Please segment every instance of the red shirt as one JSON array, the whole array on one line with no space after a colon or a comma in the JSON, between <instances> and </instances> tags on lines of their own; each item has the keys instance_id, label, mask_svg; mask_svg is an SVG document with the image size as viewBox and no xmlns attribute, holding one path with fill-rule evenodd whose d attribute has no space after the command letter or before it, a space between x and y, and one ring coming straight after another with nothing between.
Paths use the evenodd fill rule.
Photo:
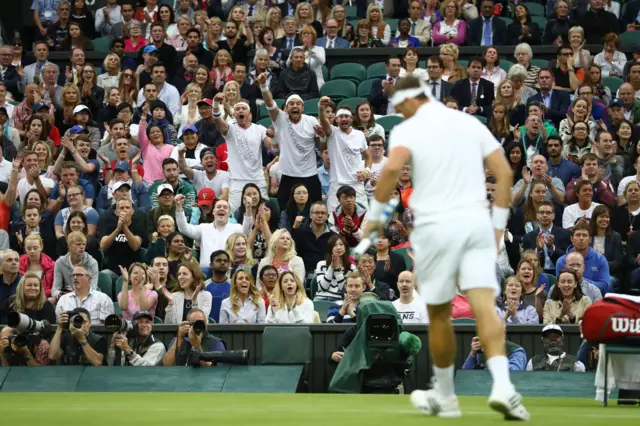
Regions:
<instances>
[{"instance_id":1,"label":"red shirt","mask_svg":"<svg viewBox=\"0 0 640 426\"><path fill-rule=\"evenodd\" d=\"M11 208L6 203L4 199L0 202L0 229L2 229L8 232L8 225L9 227Z\"/></svg>"},{"instance_id":2,"label":"red shirt","mask_svg":"<svg viewBox=\"0 0 640 426\"><path fill-rule=\"evenodd\" d=\"M59 130L56 126L52 125L51 124L51 129L49 135L49 139L51 139L56 147L59 147L61 144L61 136Z\"/></svg>"},{"instance_id":3,"label":"red shirt","mask_svg":"<svg viewBox=\"0 0 640 426\"><path fill-rule=\"evenodd\" d=\"M133 18L140 22L145 23L145 15L144 13L145 7L140 7L138 8L137 8L135 13ZM154 12L150 13L150 15L154 22L158 21L158 14L157 10Z\"/></svg>"},{"instance_id":4,"label":"red shirt","mask_svg":"<svg viewBox=\"0 0 640 426\"><path fill-rule=\"evenodd\" d=\"M137 164L136 165L137 171L141 178L144 177L144 169L141 165ZM117 159L116 161L112 161L111 164L112 172L117 162ZM103 174L106 176L107 172L106 165L104 168ZM130 168L132 167L132 163L130 160L129 163Z\"/></svg>"}]
</instances>

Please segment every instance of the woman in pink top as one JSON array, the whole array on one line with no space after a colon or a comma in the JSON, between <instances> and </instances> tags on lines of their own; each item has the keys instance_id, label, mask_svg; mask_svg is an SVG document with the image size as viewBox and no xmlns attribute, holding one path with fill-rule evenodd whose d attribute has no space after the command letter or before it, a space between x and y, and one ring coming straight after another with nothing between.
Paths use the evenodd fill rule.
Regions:
<instances>
[{"instance_id":1,"label":"woman in pink top","mask_svg":"<svg viewBox=\"0 0 640 426\"><path fill-rule=\"evenodd\" d=\"M458 292L452 301L452 318L475 318L473 313L469 302L467 297Z\"/></svg>"},{"instance_id":2,"label":"woman in pink top","mask_svg":"<svg viewBox=\"0 0 640 426\"><path fill-rule=\"evenodd\" d=\"M144 112L139 123L138 134L138 141L141 149L145 172L144 179L146 182L153 183L155 180L164 179L162 164L163 160L170 157L174 146L165 143L165 134L160 126L152 124L147 129L146 112Z\"/></svg>"},{"instance_id":3,"label":"woman in pink top","mask_svg":"<svg viewBox=\"0 0 640 426\"><path fill-rule=\"evenodd\" d=\"M132 320L134 314L139 311L148 311L154 316L157 303L158 294L150 288L146 269L146 265L136 262L131 265L128 271L120 265L122 277L122 290L118 295L118 302L121 309L123 318L127 320ZM129 289L129 281L131 284L131 289Z\"/></svg>"},{"instance_id":4,"label":"woman in pink top","mask_svg":"<svg viewBox=\"0 0 640 426\"><path fill-rule=\"evenodd\" d=\"M130 37L124 41L124 52L138 52L142 48L146 46L146 39L143 37L141 23L135 20L131 20L127 25L129 30Z\"/></svg>"}]
</instances>

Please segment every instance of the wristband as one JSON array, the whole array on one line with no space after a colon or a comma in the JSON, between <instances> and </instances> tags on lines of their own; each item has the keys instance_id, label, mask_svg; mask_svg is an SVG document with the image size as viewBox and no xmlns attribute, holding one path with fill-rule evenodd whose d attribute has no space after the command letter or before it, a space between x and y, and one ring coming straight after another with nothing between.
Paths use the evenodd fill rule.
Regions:
<instances>
[{"instance_id":1,"label":"wristband","mask_svg":"<svg viewBox=\"0 0 640 426\"><path fill-rule=\"evenodd\" d=\"M329 139L325 136L321 137L319 137L319 142L322 143L327 143L327 139Z\"/></svg>"},{"instance_id":2,"label":"wristband","mask_svg":"<svg viewBox=\"0 0 640 426\"><path fill-rule=\"evenodd\" d=\"M223 113L219 112L217 113L212 113L212 116L215 118L221 118L222 114Z\"/></svg>"},{"instance_id":3,"label":"wristband","mask_svg":"<svg viewBox=\"0 0 640 426\"><path fill-rule=\"evenodd\" d=\"M492 211L492 220L494 229L502 231L506 228L507 223L510 211L509 208L500 207L494 204Z\"/></svg>"},{"instance_id":4,"label":"wristband","mask_svg":"<svg viewBox=\"0 0 640 426\"><path fill-rule=\"evenodd\" d=\"M212 106L214 110L219 110L220 108L220 103L216 101L214 101Z\"/></svg>"},{"instance_id":5,"label":"wristband","mask_svg":"<svg viewBox=\"0 0 640 426\"><path fill-rule=\"evenodd\" d=\"M387 203L383 203L373 199L369 207L369 209L367 213L371 219L371 220L376 221L378 222L387 206Z\"/></svg>"},{"instance_id":6,"label":"wristband","mask_svg":"<svg viewBox=\"0 0 640 426\"><path fill-rule=\"evenodd\" d=\"M267 85L265 84L261 84L260 87L261 92L264 93L269 91L269 89Z\"/></svg>"},{"instance_id":7,"label":"wristband","mask_svg":"<svg viewBox=\"0 0 640 426\"><path fill-rule=\"evenodd\" d=\"M271 106L264 104L266 105L266 109L269 111L278 109L278 107L276 103L275 105L275 101L272 106Z\"/></svg>"}]
</instances>

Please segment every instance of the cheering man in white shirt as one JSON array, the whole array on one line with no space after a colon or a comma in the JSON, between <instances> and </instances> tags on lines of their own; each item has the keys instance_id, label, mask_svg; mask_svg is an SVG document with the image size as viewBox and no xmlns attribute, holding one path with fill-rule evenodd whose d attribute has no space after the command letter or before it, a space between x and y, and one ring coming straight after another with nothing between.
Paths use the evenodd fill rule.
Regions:
<instances>
[{"instance_id":1,"label":"cheering man in white shirt","mask_svg":"<svg viewBox=\"0 0 640 426\"><path fill-rule=\"evenodd\" d=\"M398 282L397 282L400 298L392 302L393 305L404 324L416 323L425 324L429 322L425 304L415 291L415 280L413 272L409 271L403 271L398 276Z\"/></svg>"},{"instance_id":2,"label":"cheering man in white shirt","mask_svg":"<svg viewBox=\"0 0 640 426\"><path fill-rule=\"evenodd\" d=\"M458 289L467 296L476 318L478 332L487 360L486 364L493 378L493 386L489 401L490 407L512 420L528 420L529 416L509 377L509 364L506 356L504 325L497 312L495 300L500 291L496 276L497 248L509 217L509 199L513 173L498 143L485 126L473 117L456 110L450 109L435 100L429 88L415 76L407 76L397 82L392 91L391 105L406 118L391 133L388 160L382 171L371 207L365 237L380 227L379 219L386 208L404 166L408 163L412 166L414 191L409 204L415 216L411 239L420 294L426 303L429 317L429 342L435 380L435 387L429 391L415 390L411 396L411 403L422 413L442 417L461 417L461 412L454 389L455 334L451 322L451 303ZM486 207L485 168L496 178L496 189L491 218Z\"/></svg>"},{"instance_id":3,"label":"cheering man in white shirt","mask_svg":"<svg viewBox=\"0 0 640 426\"><path fill-rule=\"evenodd\" d=\"M291 188L296 184L301 183L307 188L310 203L322 200L322 189L318 174L315 149L316 139L316 131L319 127L318 121L315 117L303 114L304 110L304 103L301 97L294 94L287 98L284 111L280 111L273 100L273 96L267 85L267 74L263 73L258 76L258 80L267 109L277 134L280 153L279 158L279 171L282 175L277 195L280 206L286 206L291 196ZM325 147L321 146L321 150Z\"/></svg>"},{"instance_id":4,"label":"cheering man in white shirt","mask_svg":"<svg viewBox=\"0 0 640 426\"><path fill-rule=\"evenodd\" d=\"M371 159L366 139L363 132L355 129L351 126L353 118L349 107L340 107L336 114L336 120L338 127L332 125L326 115L325 108L332 100L327 96L320 98L319 107L319 121L327 137L327 148L331 163L330 176L330 185L328 195L327 204L330 214L338 208L338 200L336 194L339 188L345 185L351 186L356 192L356 202L364 210L368 210L368 201L364 184L371 176Z\"/></svg>"},{"instance_id":5,"label":"cheering man in white shirt","mask_svg":"<svg viewBox=\"0 0 640 426\"><path fill-rule=\"evenodd\" d=\"M247 183L254 183L259 187L263 198L268 198L266 184L262 166L262 144L264 143L268 150L278 152L277 145L272 146L271 139L267 134L267 129L261 125L253 124L249 105L246 100L242 100L234 106L234 117L237 123L229 124L222 116L222 104L225 98L223 93L217 93L214 99L213 106L213 116L216 128L224 138L227 144L228 152L227 162L229 166L230 179L229 202L232 213L241 205L242 190Z\"/></svg>"}]
</instances>

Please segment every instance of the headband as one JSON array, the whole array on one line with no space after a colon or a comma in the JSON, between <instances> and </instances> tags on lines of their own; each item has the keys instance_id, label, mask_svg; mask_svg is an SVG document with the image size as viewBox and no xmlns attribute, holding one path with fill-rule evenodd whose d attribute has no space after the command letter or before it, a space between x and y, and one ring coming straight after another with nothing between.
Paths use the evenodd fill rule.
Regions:
<instances>
[{"instance_id":1,"label":"headband","mask_svg":"<svg viewBox=\"0 0 640 426\"><path fill-rule=\"evenodd\" d=\"M234 105L234 110L235 108L235 107L240 106L245 106L247 109L251 109L250 108L249 104L243 101L241 101L239 102Z\"/></svg>"},{"instance_id":2,"label":"headband","mask_svg":"<svg viewBox=\"0 0 640 426\"><path fill-rule=\"evenodd\" d=\"M290 96L287 99L285 104L287 104L292 101L294 100L298 100L299 102L304 103L303 99L298 95L294 94Z\"/></svg>"},{"instance_id":3,"label":"headband","mask_svg":"<svg viewBox=\"0 0 640 426\"><path fill-rule=\"evenodd\" d=\"M419 87L400 90L394 93L391 99L391 104L395 107L401 104L406 100L412 98L423 95L431 100L435 100L435 99L431 92L424 82L420 81Z\"/></svg>"},{"instance_id":4,"label":"headband","mask_svg":"<svg viewBox=\"0 0 640 426\"><path fill-rule=\"evenodd\" d=\"M347 116L351 117L352 115L352 114L349 110L342 108L337 111L336 116Z\"/></svg>"}]
</instances>

